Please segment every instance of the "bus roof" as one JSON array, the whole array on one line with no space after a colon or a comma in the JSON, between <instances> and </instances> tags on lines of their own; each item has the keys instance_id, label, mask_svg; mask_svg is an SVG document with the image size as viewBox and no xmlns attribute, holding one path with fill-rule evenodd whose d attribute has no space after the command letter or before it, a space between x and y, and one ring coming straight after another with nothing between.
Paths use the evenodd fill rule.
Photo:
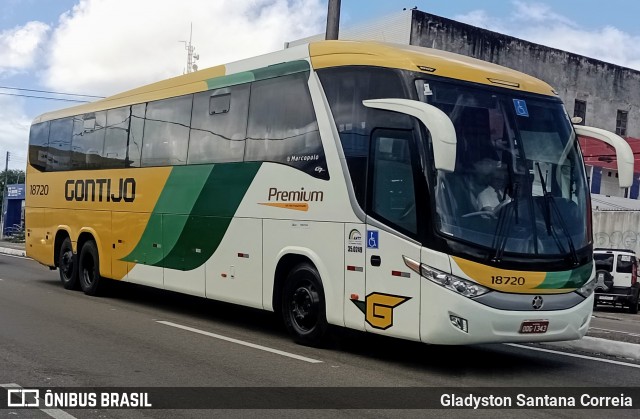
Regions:
<instances>
[{"instance_id":1,"label":"bus roof","mask_svg":"<svg viewBox=\"0 0 640 419\"><path fill-rule=\"evenodd\" d=\"M450 78L550 96L557 95L550 85L529 75L491 63L457 54L439 50L408 45L373 42L349 41L318 41L224 65L209 68L164 80L127 91L90 103L47 113L35 118L34 123L171 97L208 90L211 80L233 75L241 76L241 73L250 73L254 70L297 60L310 60L313 69L352 65L397 68ZM235 83L239 80L250 81L254 79L250 74L246 77L234 77Z\"/></svg>"},{"instance_id":2,"label":"bus roof","mask_svg":"<svg viewBox=\"0 0 640 419\"><path fill-rule=\"evenodd\" d=\"M466 56L436 49L407 45L374 42L328 41L310 43L310 55L314 69L329 67L352 65L366 65L405 69L455 79L502 87L550 96L558 96L553 88L545 82L515 70Z\"/></svg>"}]
</instances>

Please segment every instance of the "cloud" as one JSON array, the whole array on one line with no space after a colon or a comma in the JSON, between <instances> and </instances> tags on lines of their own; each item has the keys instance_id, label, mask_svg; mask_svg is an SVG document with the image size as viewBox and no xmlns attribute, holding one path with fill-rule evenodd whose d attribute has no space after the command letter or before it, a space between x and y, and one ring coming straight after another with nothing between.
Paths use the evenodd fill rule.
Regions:
<instances>
[{"instance_id":1,"label":"cloud","mask_svg":"<svg viewBox=\"0 0 640 419\"><path fill-rule=\"evenodd\" d=\"M46 38L49 26L41 22L32 21L22 26L20 26L0 32L0 76L7 76L29 69L36 63L38 54L42 52L41 49Z\"/></svg>"},{"instance_id":2,"label":"cloud","mask_svg":"<svg viewBox=\"0 0 640 419\"><path fill-rule=\"evenodd\" d=\"M512 14L512 19L529 22L538 22L547 24L550 23L558 23L569 26L577 26L575 22L568 18L552 11L551 7L545 4L539 3L526 2L521 0L516 0L512 2L515 8L514 12Z\"/></svg>"},{"instance_id":3,"label":"cloud","mask_svg":"<svg viewBox=\"0 0 640 419\"><path fill-rule=\"evenodd\" d=\"M200 58L197 66L204 68L281 49L286 41L317 33L322 30L326 10L321 0L242 0L226 1L194 0L179 2L169 2L153 0L82 0L72 10L62 16L52 35L47 60L47 68L42 74L43 83L52 89L85 93L108 95L143 84L182 74L186 66L187 53L183 41L189 38L190 23L193 23L193 43Z\"/></svg>"},{"instance_id":4,"label":"cloud","mask_svg":"<svg viewBox=\"0 0 640 419\"><path fill-rule=\"evenodd\" d=\"M11 152L9 167L11 169L24 169L26 165L26 159L28 136L31 119L26 116L23 110L24 101L20 99L4 96L0 96L0 120L4 122L0 126L0 155L2 163L0 170L4 170L4 166L6 151Z\"/></svg>"},{"instance_id":5,"label":"cloud","mask_svg":"<svg viewBox=\"0 0 640 419\"><path fill-rule=\"evenodd\" d=\"M506 34L532 42L582 55L623 66L640 70L640 37L632 35L611 26L599 28L583 28L570 19L555 12L546 4L517 0L512 2L513 10L506 18L493 18L485 10L475 10L463 15L457 15L454 19L476 26Z\"/></svg>"},{"instance_id":6,"label":"cloud","mask_svg":"<svg viewBox=\"0 0 640 419\"><path fill-rule=\"evenodd\" d=\"M482 10L473 10L473 11L463 14L455 16L454 19L467 24L485 29L492 30L492 31L501 32L501 23L499 19L491 17L486 11Z\"/></svg>"}]
</instances>

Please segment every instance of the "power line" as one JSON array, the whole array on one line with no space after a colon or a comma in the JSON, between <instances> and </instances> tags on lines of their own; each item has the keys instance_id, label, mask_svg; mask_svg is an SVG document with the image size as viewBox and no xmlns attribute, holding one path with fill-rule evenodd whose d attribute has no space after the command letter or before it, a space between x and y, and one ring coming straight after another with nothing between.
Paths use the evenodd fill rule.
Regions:
<instances>
[{"instance_id":1,"label":"power line","mask_svg":"<svg viewBox=\"0 0 640 419\"><path fill-rule=\"evenodd\" d=\"M68 93L53 91L40 90L32 89L21 88L5 86L0 86L0 89L16 90L23 91L42 93L61 95L72 96L84 97L101 98L105 98L102 96L92 95L80 94Z\"/></svg>"},{"instance_id":2,"label":"power line","mask_svg":"<svg viewBox=\"0 0 640 419\"><path fill-rule=\"evenodd\" d=\"M78 100L59 98L40 96L29 95L17 94L6 93L0 92L0 95L31 98L41 99L52 100L69 102L82 103L88 103L92 101L81 100Z\"/></svg>"}]
</instances>

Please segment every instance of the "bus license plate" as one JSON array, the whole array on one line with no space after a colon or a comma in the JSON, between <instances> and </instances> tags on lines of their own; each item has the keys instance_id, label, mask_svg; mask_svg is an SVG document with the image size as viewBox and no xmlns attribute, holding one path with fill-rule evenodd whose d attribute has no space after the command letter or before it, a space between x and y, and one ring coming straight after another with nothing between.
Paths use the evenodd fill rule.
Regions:
<instances>
[{"instance_id":1,"label":"bus license plate","mask_svg":"<svg viewBox=\"0 0 640 419\"><path fill-rule=\"evenodd\" d=\"M537 321L523 321L521 325L519 333L523 334L527 334L546 333L548 328L549 320L539 320Z\"/></svg>"},{"instance_id":2,"label":"bus license plate","mask_svg":"<svg viewBox=\"0 0 640 419\"><path fill-rule=\"evenodd\" d=\"M600 300L613 301L614 299L614 297L612 296L598 296L597 298Z\"/></svg>"}]
</instances>

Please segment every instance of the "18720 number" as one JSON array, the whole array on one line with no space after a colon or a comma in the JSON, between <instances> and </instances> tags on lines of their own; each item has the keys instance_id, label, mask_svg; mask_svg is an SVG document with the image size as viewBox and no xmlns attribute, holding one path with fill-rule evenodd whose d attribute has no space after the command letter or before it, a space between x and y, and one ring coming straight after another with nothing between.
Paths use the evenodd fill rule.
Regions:
<instances>
[{"instance_id":1,"label":"18720 number","mask_svg":"<svg viewBox=\"0 0 640 419\"><path fill-rule=\"evenodd\" d=\"M526 281L524 277L506 276L492 276L492 284L499 285L524 285Z\"/></svg>"},{"instance_id":2,"label":"18720 number","mask_svg":"<svg viewBox=\"0 0 640 419\"><path fill-rule=\"evenodd\" d=\"M50 186L46 185L32 184L34 185L30 185L30 194L33 195L48 195L49 191L49 187Z\"/></svg>"}]
</instances>

